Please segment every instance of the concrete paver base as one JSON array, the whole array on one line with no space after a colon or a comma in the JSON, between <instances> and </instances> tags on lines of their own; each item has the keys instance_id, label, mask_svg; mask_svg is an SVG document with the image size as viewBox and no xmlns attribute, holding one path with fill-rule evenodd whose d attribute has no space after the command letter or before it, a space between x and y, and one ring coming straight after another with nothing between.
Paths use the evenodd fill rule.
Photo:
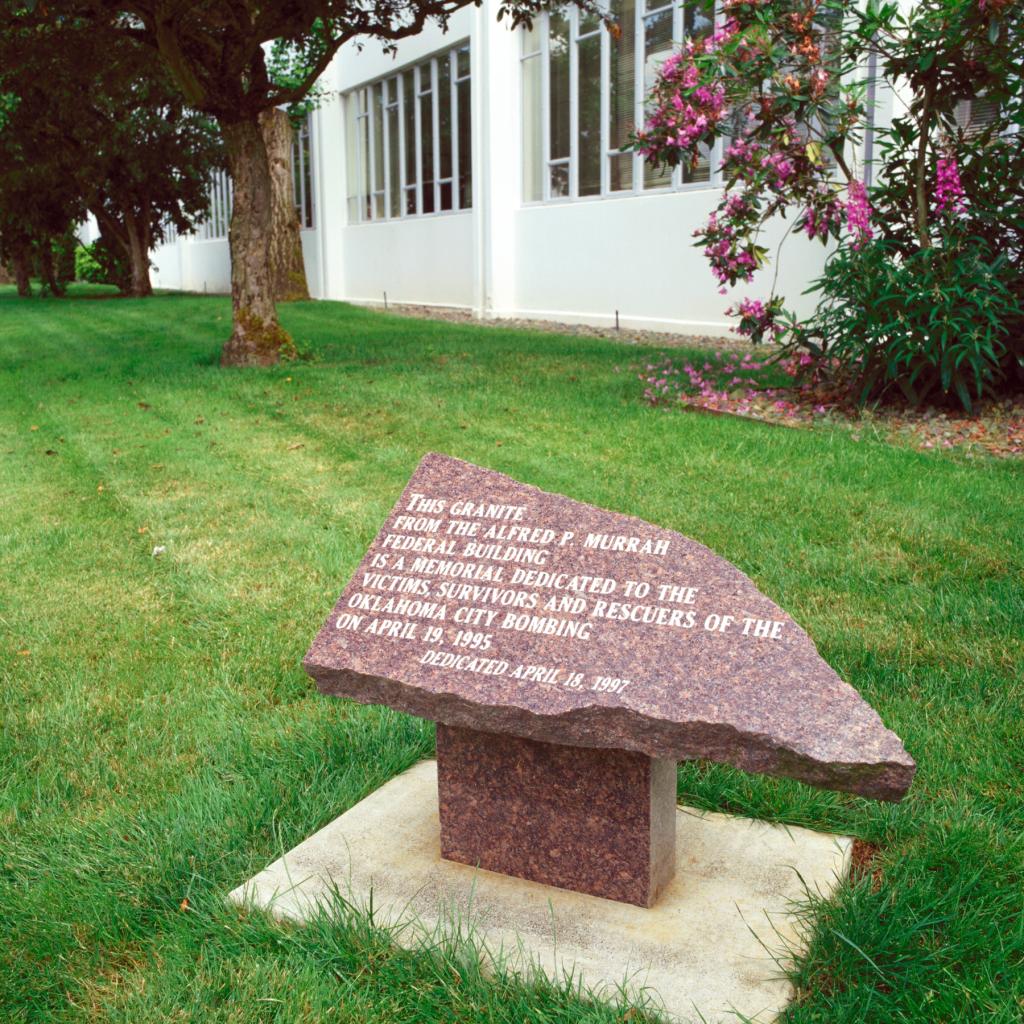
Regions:
<instances>
[{"instance_id":1,"label":"concrete paver base","mask_svg":"<svg viewBox=\"0 0 1024 1024\"><path fill-rule=\"evenodd\" d=\"M471 924L475 940L511 968L522 972L537 966L554 979L571 970L598 996L621 985L644 994L671 1019L688 1022L736 1022L738 1014L759 1022L773 1021L793 996L775 961L801 949L801 926L793 904L806 898L807 888L827 897L849 872L852 839L680 807L677 812L676 876L652 908L643 908L523 880L440 859L436 761L422 762L395 778L231 893L231 898L300 922L341 896L357 907L367 906L372 889L375 920L387 926L405 925L394 934L398 943L413 948L457 920L463 932Z\"/></svg>"}]
</instances>

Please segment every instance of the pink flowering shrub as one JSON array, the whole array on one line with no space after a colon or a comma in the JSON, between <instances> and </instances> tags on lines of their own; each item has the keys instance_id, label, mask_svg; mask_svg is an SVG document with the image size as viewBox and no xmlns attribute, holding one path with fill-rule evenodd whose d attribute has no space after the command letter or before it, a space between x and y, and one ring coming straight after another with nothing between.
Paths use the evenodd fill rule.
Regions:
<instances>
[{"instance_id":1,"label":"pink flowering shrub","mask_svg":"<svg viewBox=\"0 0 1024 1024\"><path fill-rule=\"evenodd\" d=\"M953 290L971 283L935 276L954 267L975 269L979 280L995 280L1011 301L999 303L999 317L985 321L986 353L969 361L970 387L960 387L948 373L937 375L935 389L961 403L996 387L1024 385L1024 196L1024 150L1005 129L1024 124L1024 94L1017 84L1017 57L1024 48L1024 5L1005 0L923 0L904 15L897 7L840 0L723 0L714 33L688 41L662 65L651 93L648 117L636 136L635 145L651 164L692 165L710 150L720 153L721 201L695 235L721 293L740 284L753 285L771 259L759 240L762 227L775 216L786 216L789 232L830 247L817 312L802 321L786 311L782 295L741 299L729 308L740 334L755 341L777 342L822 359L837 378L845 375L859 398L918 395L899 381L920 373L918 358L887 359L884 351L892 332L874 330L868 322L877 306L870 296L848 290L848 299L861 304L845 322L855 339L837 365L828 354L839 340L829 336L835 308L860 259L925 269L932 286ZM909 82L913 101L888 124L873 125L875 161L870 183L857 155L871 113L863 83L869 52L874 50L881 80ZM948 358L934 351L951 332L920 319L909 307L902 324L916 324L914 342L930 366ZM1000 104L996 118L981 131L963 125L962 105L980 94ZM906 282L906 301L920 293L902 273L861 275L858 280ZM865 392L860 376L867 365L887 367ZM935 249L949 258L920 260L918 255Z\"/></svg>"},{"instance_id":2,"label":"pink flowering shrub","mask_svg":"<svg viewBox=\"0 0 1024 1024\"><path fill-rule=\"evenodd\" d=\"M960 180L956 157L947 157L938 158L936 171L935 206L935 213L941 216L947 213L958 214L964 212L966 206L965 193Z\"/></svg>"},{"instance_id":3,"label":"pink flowering shrub","mask_svg":"<svg viewBox=\"0 0 1024 1024\"><path fill-rule=\"evenodd\" d=\"M846 204L846 224L850 234L850 245L852 249L858 250L873 237L873 231L871 225L871 206L864 183L856 179L849 182L847 188L848 198Z\"/></svg>"}]
</instances>

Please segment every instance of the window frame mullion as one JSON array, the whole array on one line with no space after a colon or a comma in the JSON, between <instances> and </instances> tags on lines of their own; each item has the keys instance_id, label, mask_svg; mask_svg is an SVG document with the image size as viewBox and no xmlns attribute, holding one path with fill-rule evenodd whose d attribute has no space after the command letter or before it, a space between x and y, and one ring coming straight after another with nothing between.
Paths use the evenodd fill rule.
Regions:
<instances>
[{"instance_id":1,"label":"window frame mullion","mask_svg":"<svg viewBox=\"0 0 1024 1024\"><path fill-rule=\"evenodd\" d=\"M636 0L634 7L634 133L643 125L644 109L644 93L646 38L643 0ZM634 149L633 156L633 171L632 194L642 194L644 181L644 162L641 154Z\"/></svg>"},{"instance_id":2,"label":"window frame mullion","mask_svg":"<svg viewBox=\"0 0 1024 1024\"><path fill-rule=\"evenodd\" d=\"M603 23L600 28L601 51L600 58L600 120L599 142L601 159L600 170L600 194L602 198L610 195L610 167L611 163L610 148L610 89L611 67L611 41L609 29Z\"/></svg>"},{"instance_id":3,"label":"window frame mullion","mask_svg":"<svg viewBox=\"0 0 1024 1024\"><path fill-rule=\"evenodd\" d=\"M399 219L403 219L408 215L406 210L407 196L406 151L407 141L405 137L405 76L400 70L395 76L397 95L398 142L399 146L399 180L400 184L399 197Z\"/></svg>"},{"instance_id":4,"label":"window frame mullion","mask_svg":"<svg viewBox=\"0 0 1024 1024\"><path fill-rule=\"evenodd\" d=\"M369 147L369 138L368 87L363 87L356 92L356 122L357 176L361 179L357 205L358 213L357 223L367 223L366 208L367 198L371 193L372 185L369 179L369 154L364 152L364 146ZM367 122L365 137L360 123L365 118ZM367 113L362 112L362 99L366 99Z\"/></svg>"},{"instance_id":5,"label":"window frame mullion","mask_svg":"<svg viewBox=\"0 0 1024 1024\"><path fill-rule=\"evenodd\" d=\"M578 103L579 73L579 7L572 6L569 11L569 160L568 200L579 199L579 107Z\"/></svg>"},{"instance_id":6,"label":"window frame mullion","mask_svg":"<svg viewBox=\"0 0 1024 1024\"><path fill-rule=\"evenodd\" d=\"M382 207L383 215L382 219L387 220L391 219L390 204L390 143L389 118L390 80L385 78L380 84L381 120L381 128L383 137L382 144L383 175L382 179L383 187Z\"/></svg>"},{"instance_id":7,"label":"window frame mullion","mask_svg":"<svg viewBox=\"0 0 1024 1024\"><path fill-rule=\"evenodd\" d=\"M369 154L368 171L369 215L370 220L378 220L375 209L376 193L376 138L374 106L376 102L377 87L375 83L368 87L367 96L368 122L368 150Z\"/></svg>"},{"instance_id":8,"label":"window frame mullion","mask_svg":"<svg viewBox=\"0 0 1024 1024\"><path fill-rule=\"evenodd\" d=\"M440 180L441 169L440 164L440 106L438 57L433 57L430 62L431 72L431 104L433 171L433 183L434 199L433 210L435 214L441 212L440 195L441 191Z\"/></svg>"},{"instance_id":9,"label":"window frame mullion","mask_svg":"<svg viewBox=\"0 0 1024 1024\"><path fill-rule=\"evenodd\" d=\"M421 65L417 64L413 69L413 88L414 94L415 150L416 184L416 215L422 215L423 211L422 193L423 189L422 138Z\"/></svg>"},{"instance_id":10,"label":"window frame mullion","mask_svg":"<svg viewBox=\"0 0 1024 1024\"><path fill-rule=\"evenodd\" d=\"M551 131L550 114L550 28L548 11L542 15L541 53L542 69L541 79L542 161L542 201L551 202L551 144L550 135Z\"/></svg>"},{"instance_id":11,"label":"window frame mullion","mask_svg":"<svg viewBox=\"0 0 1024 1024\"><path fill-rule=\"evenodd\" d=\"M300 186L301 216L302 227L311 228L312 224L307 222L307 194L306 173L307 167L306 148L308 143L311 152L311 140L309 120L309 113L299 131L299 142Z\"/></svg>"}]
</instances>

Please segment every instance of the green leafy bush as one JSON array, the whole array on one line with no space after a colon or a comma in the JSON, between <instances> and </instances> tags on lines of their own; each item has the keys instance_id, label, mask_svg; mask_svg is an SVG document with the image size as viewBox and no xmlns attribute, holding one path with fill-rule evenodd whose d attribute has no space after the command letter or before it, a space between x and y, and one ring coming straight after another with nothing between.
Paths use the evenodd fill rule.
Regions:
<instances>
[{"instance_id":1,"label":"green leafy bush","mask_svg":"<svg viewBox=\"0 0 1024 1024\"><path fill-rule=\"evenodd\" d=\"M890 242L880 241L864 244L859 251L842 247L830 258L823 276L816 285L821 298L812 326L817 339L804 342L822 355L838 362L860 402L888 397L896 392L913 405L953 394L966 409L1001 385L1010 342L1007 326L1017 316L1017 301L1009 285L1013 275L1003 255L989 261L982 257L983 247L961 249L925 249L901 256Z\"/></svg>"},{"instance_id":2,"label":"green leafy bush","mask_svg":"<svg viewBox=\"0 0 1024 1024\"><path fill-rule=\"evenodd\" d=\"M126 294L130 290L131 276L130 269L124 259L112 251L102 237L88 246L78 246L75 252L75 275L77 280L100 284L112 284Z\"/></svg>"},{"instance_id":3,"label":"green leafy bush","mask_svg":"<svg viewBox=\"0 0 1024 1024\"><path fill-rule=\"evenodd\" d=\"M74 258L75 266L75 279L80 282L97 283L105 283L105 272L93 253L97 242L87 246L79 245L75 250Z\"/></svg>"}]
</instances>

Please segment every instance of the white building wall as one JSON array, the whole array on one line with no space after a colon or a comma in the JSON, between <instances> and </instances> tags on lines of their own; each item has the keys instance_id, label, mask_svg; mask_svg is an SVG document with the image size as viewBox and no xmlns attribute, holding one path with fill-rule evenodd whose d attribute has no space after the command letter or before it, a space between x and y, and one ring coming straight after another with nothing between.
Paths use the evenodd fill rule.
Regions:
<instances>
[{"instance_id":1,"label":"white building wall","mask_svg":"<svg viewBox=\"0 0 1024 1024\"><path fill-rule=\"evenodd\" d=\"M343 48L323 78L326 98L313 117L314 177L316 230L302 232L309 284L313 296L375 304L404 303L465 308L482 317L524 317L606 325L614 322L617 310L622 325L724 335L732 326L724 311L741 296L766 297L771 288L774 265L731 294L722 295L692 234L718 203L719 186L690 186L686 190L523 204L521 197L521 126L519 37L496 19L499 0L484 0L482 7L463 9L453 16L445 36L435 26L402 43L394 56L375 43ZM467 37L471 40L473 158L473 209L354 224L348 220L343 95L352 88L389 75ZM157 287L213 292L230 291L227 242L184 239L155 253ZM775 288L799 311L811 304L802 293L823 266L823 247L791 235L783 247ZM784 229L780 222L764 234L773 259Z\"/></svg>"},{"instance_id":2,"label":"white building wall","mask_svg":"<svg viewBox=\"0 0 1024 1024\"><path fill-rule=\"evenodd\" d=\"M390 221L347 226L342 229L340 251L345 288L344 295L330 296L368 304L383 304L385 293L389 302L474 308L474 214L467 211L424 216L402 221Z\"/></svg>"},{"instance_id":3,"label":"white building wall","mask_svg":"<svg viewBox=\"0 0 1024 1024\"><path fill-rule=\"evenodd\" d=\"M574 201L524 206L516 212L514 291L510 308L495 311L499 315L612 325L618 312L622 326L716 334L729 329L724 310L740 297L768 297L774 267L762 271L753 282L723 296L700 249L692 245L692 232L718 204L719 188L700 189L683 192ZM777 288L790 299L797 298L822 265L822 249L794 236L786 240ZM765 243L773 254L785 230L780 222L764 232Z\"/></svg>"},{"instance_id":4,"label":"white building wall","mask_svg":"<svg viewBox=\"0 0 1024 1024\"><path fill-rule=\"evenodd\" d=\"M152 263L151 280L155 288L214 294L229 294L231 289L229 244L227 239L202 240L184 236L171 243L158 246L151 254ZM321 285L320 268L321 257L319 246L318 232L314 230L302 230L302 244L309 288L314 299L324 297Z\"/></svg>"}]
</instances>

